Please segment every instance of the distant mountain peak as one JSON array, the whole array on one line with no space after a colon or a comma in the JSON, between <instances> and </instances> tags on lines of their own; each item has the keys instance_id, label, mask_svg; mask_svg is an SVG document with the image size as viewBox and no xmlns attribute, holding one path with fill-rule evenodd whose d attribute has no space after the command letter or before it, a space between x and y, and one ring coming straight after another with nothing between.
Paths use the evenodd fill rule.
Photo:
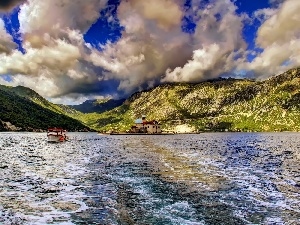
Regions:
<instances>
[{"instance_id":1,"label":"distant mountain peak","mask_svg":"<svg viewBox=\"0 0 300 225\"><path fill-rule=\"evenodd\" d=\"M79 105L75 105L69 106L72 108L84 113L91 113L95 112L98 113L102 113L108 111L117 107L123 104L125 100L126 99L121 99L117 100L108 98L103 98L105 99L100 99L88 100Z\"/></svg>"}]
</instances>

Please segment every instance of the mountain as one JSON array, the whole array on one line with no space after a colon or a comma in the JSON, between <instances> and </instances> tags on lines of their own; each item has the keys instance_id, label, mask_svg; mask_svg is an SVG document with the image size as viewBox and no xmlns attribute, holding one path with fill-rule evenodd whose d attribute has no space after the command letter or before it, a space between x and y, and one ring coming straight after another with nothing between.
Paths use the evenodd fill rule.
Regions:
<instances>
[{"instance_id":1,"label":"mountain","mask_svg":"<svg viewBox=\"0 0 300 225\"><path fill-rule=\"evenodd\" d=\"M120 106L116 108L93 117L90 125L103 130L125 130L129 129L135 118L139 117L144 114L150 119L155 119L163 123L165 129L174 129L179 126L185 125L195 130L202 131L293 131L300 131L300 69L292 69L280 75L276 76L264 81L258 81L243 79L221 79L194 84L164 84L146 91L135 93Z\"/></svg>"},{"instance_id":2,"label":"mountain","mask_svg":"<svg viewBox=\"0 0 300 225\"><path fill-rule=\"evenodd\" d=\"M78 106L69 106L53 104L42 97L32 90L21 86L15 87L0 86L0 100L2 104L0 110L0 131L7 130L44 130L50 126L60 126L70 130L85 130L89 129L104 130L118 130L123 131L128 130L136 118L146 115L148 120L157 120L162 123L164 130L176 130L181 129L199 131L300 131L300 69L293 69L264 81L257 81L245 79L219 79L193 84L180 83L172 84L164 84L149 90L135 93L129 98L125 100L100 100L88 101Z\"/></svg>"},{"instance_id":3,"label":"mountain","mask_svg":"<svg viewBox=\"0 0 300 225\"><path fill-rule=\"evenodd\" d=\"M17 87L9 87L0 85L0 100L1 104L0 111L0 131L12 130L29 131L40 131L45 130L49 127L62 127L70 131L90 130L90 128L78 121L74 119L67 116L62 107L57 106L54 104L49 102L45 99L32 90L28 88L19 86Z\"/></svg>"},{"instance_id":4,"label":"mountain","mask_svg":"<svg viewBox=\"0 0 300 225\"><path fill-rule=\"evenodd\" d=\"M80 114L82 114L80 112L75 110L72 108L65 105L61 105L52 103L47 100L31 89L23 86L12 87L4 86L0 86L0 89L8 91L14 93L19 96L27 99L45 108L60 114L65 114L71 117L76 117Z\"/></svg>"},{"instance_id":5,"label":"mountain","mask_svg":"<svg viewBox=\"0 0 300 225\"><path fill-rule=\"evenodd\" d=\"M72 108L83 113L94 113L92 112L101 113L111 110L117 107L122 105L124 103L125 99L113 100L115 99L99 99L97 100L88 100L79 105L75 105L69 106Z\"/></svg>"}]
</instances>

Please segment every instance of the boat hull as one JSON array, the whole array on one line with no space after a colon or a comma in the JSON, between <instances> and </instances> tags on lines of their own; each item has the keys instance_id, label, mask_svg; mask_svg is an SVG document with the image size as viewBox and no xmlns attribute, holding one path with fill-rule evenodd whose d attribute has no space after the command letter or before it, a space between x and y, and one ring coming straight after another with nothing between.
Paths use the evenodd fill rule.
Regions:
<instances>
[{"instance_id":1,"label":"boat hull","mask_svg":"<svg viewBox=\"0 0 300 225\"><path fill-rule=\"evenodd\" d=\"M66 141L66 138L62 135L50 135L46 136L48 137L48 142L54 142L59 143L57 142L62 142Z\"/></svg>"}]
</instances>

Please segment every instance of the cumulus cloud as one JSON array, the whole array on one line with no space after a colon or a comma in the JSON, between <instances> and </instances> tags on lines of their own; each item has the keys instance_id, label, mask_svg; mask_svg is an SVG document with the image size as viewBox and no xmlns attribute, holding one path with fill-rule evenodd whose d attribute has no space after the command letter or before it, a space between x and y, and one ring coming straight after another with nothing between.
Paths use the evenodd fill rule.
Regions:
<instances>
[{"instance_id":1,"label":"cumulus cloud","mask_svg":"<svg viewBox=\"0 0 300 225\"><path fill-rule=\"evenodd\" d=\"M105 45L103 51L94 50L90 57L92 62L96 65L102 67L108 71L104 74L107 78L112 77L120 80L119 90L130 92L142 87L154 85L160 82L196 82L216 77L225 72L231 71L236 65L235 58L245 49L246 45L242 37L242 30L244 17L236 14L236 6L230 0L222 1L212 0L209 4L202 8L202 1L192 1L192 6L188 12L183 6L184 1L173 1L169 0L159 1L141 1L131 0L129 1L122 1L118 11L118 17L124 28L124 32L121 39L117 43ZM192 16L196 24L196 31L192 34L187 34L182 31L182 20L184 16Z\"/></svg>"},{"instance_id":2,"label":"cumulus cloud","mask_svg":"<svg viewBox=\"0 0 300 225\"><path fill-rule=\"evenodd\" d=\"M173 70L169 69L166 72L166 76L161 80L164 82L197 82L207 80L211 78L217 78L220 74L231 71L233 67L234 61L233 57L235 53L230 53L222 52L219 45L215 44L211 44L213 45L206 46L200 49L194 51L192 59L187 62L183 67L178 67Z\"/></svg>"},{"instance_id":3,"label":"cumulus cloud","mask_svg":"<svg viewBox=\"0 0 300 225\"><path fill-rule=\"evenodd\" d=\"M13 41L13 39L11 35L7 33L6 29L5 28L4 22L0 17L0 56L1 58L1 53L5 53L7 54L11 52L15 47L16 49L16 45Z\"/></svg>"},{"instance_id":4,"label":"cumulus cloud","mask_svg":"<svg viewBox=\"0 0 300 225\"><path fill-rule=\"evenodd\" d=\"M256 44L260 51L250 63L246 57L247 47L242 34L247 16L243 14L237 14L237 7L232 0L190 0L191 7L186 7L186 0L121 0L116 15L109 15L114 10L107 10L106 17L107 21L119 22L122 29L120 38L115 42L108 42L100 46L94 46L84 41L84 34L100 16L100 11L106 9L108 0L42 0L29 0L20 6L19 19L24 53L17 50L12 38L5 29L4 23L0 18L0 74L13 74L11 84L28 86L46 97L52 97L53 101L64 101L64 95L68 102L72 98L83 99L83 96L106 95L113 96L117 93L126 94L165 82L197 82L218 77L222 74L240 70L254 72L257 76L262 78L300 64L298 55L300 51L299 15L300 5L298 0L271 1L274 7L256 11L253 15L261 21L261 25L257 33ZM184 18L188 17L195 25L195 30L189 33L183 32Z\"/></svg>"},{"instance_id":5,"label":"cumulus cloud","mask_svg":"<svg viewBox=\"0 0 300 225\"><path fill-rule=\"evenodd\" d=\"M159 0L145 1L135 0L132 0L128 1L130 5L130 10L133 10L139 12L145 19L156 23L160 28L168 30L172 28L173 27L177 27L181 22L181 21L183 14L180 3L180 1L168 0ZM124 10L128 10L127 6L124 3L121 7L120 12L122 18L125 15L126 18L128 12L124 12ZM168 11L168 13L166 13L166 8Z\"/></svg>"},{"instance_id":6,"label":"cumulus cloud","mask_svg":"<svg viewBox=\"0 0 300 225\"><path fill-rule=\"evenodd\" d=\"M0 3L0 11L9 11L15 7L25 2L27 0L1 0Z\"/></svg>"},{"instance_id":7,"label":"cumulus cloud","mask_svg":"<svg viewBox=\"0 0 300 225\"><path fill-rule=\"evenodd\" d=\"M70 1L44 0L46 1L29 0L20 7L19 17L20 25L20 29L23 39L23 46L25 53L15 50L5 54L0 54L0 74L9 74L13 75L11 85L24 85L32 88L44 96L55 97L77 92L76 87L81 91L81 87L88 84L94 85L102 79L101 74L97 74L92 65L88 65L85 59L89 51L83 38L84 32L99 18L101 9L105 7L107 0ZM8 47L11 39L11 36L3 32L1 20L0 23L0 35L6 37L0 39L0 50L3 42L3 46ZM4 49L6 52L10 49Z\"/></svg>"},{"instance_id":8,"label":"cumulus cloud","mask_svg":"<svg viewBox=\"0 0 300 225\"><path fill-rule=\"evenodd\" d=\"M121 39L116 43L110 43L103 47L103 51L93 50L90 58L94 65L102 67L107 71L105 74L106 79L114 78L120 80L119 90L128 92L147 86L153 85L159 81L161 77L169 67L174 68L178 65L183 65L191 54L193 50L189 44L190 36L182 32L181 28L183 13L182 2L169 0L141 1L131 0L129 1L122 1L118 9L118 17L124 29ZM166 13L166 6L169 11Z\"/></svg>"},{"instance_id":9,"label":"cumulus cloud","mask_svg":"<svg viewBox=\"0 0 300 225\"><path fill-rule=\"evenodd\" d=\"M99 94L107 95L108 91L104 93L105 84L91 68L84 62L75 64L72 69L68 69L63 71L46 69L41 68L37 75L28 77L21 74L17 74L12 77L12 81L9 82L9 84L14 86L18 85L22 85L31 88L40 94L45 97L56 99L62 99L66 96L67 97L77 98L83 95L91 95L96 93ZM4 81L0 81L3 84L8 83Z\"/></svg>"},{"instance_id":10,"label":"cumulus cloud","mask_svg":"<svg viewBox=\"0 0 300 225\"><path fill-rule=\"evenodd\" d=\"M299 13L300 5L300 1L296 0L287 0L281 7L276 14L275 14L270 18L259 28L258 33L257 40L257 44L263 47L267 47L274 43L285 43L291 40L291 37L296 38L300 37L300 17Z\"/></svg>"},{"instance_id":11,"label":"cumulus cloud","mask_svg":"<svg viewBox=\"0 0 300 225\"><path fill-rule=\"evenodd\" d=\"M26 54L24 54L16 50L10 55L1 55L0 58L1 63L0 72L2 74L18 74L20 73L28 75L38 75L39 71L46 69L53 71L61 71L74 66L74 64L79 57L80 57L80 53L77 47L67 43L61 40L56 40L56 44L48 46L44 46L40 49L28 48ZM52 74L55 75L55 73Z\"/></svg>"},{"instance_id":12,"label":"cumulus cloud","mask_svg":"<svg viewBox=\"0 0 300 225\"><path fill-rule=\"evenodd\" d=\"M254 19L258 19L261 23L265 22L266 20L270 18L275 14L277 13L278 9L274 8L263 8L265 9L260 9L255 11L254 14Z\"/></svg>"},{"instance_id":13,"label":"cumulus cloud","mask_svg":"<svg viewBox=\"0 0 300 225\"><path fill-rule=\"evenodd\" d=\"M300 7L300 2L297 0L287 0L276 9L275 13L262 24L258 30L256 41L257 45L262 49L262 53L258 54L256 58L250 63L246 63L242 66L244 69L254 71L257 77L262 78L266 78L272 75L280 73L286 70L300 65L299 55L300 49L300 17L299 13Z\"/></svg>"},{"instance_id":14,"label":"cumulus cloud","mask_svg":"<svg viewBox=\"0 0 300 225\"><path fill-rule=\"evenodd\" d=\"M84 1L80 0L42 0L44 1L36 0L28 0L28 2L20 7L19 19L20 23L20 31L24 36L24 40L30 43L35 47L39 47L45 44L47 44L49 37L57 39L60 38L65 38L65 30L78 30L82 33L85 33L90 26L100 17L100 10L106 6L108 0L88 0Z\"/></svg>"},{"instance_id":15,"label":"cumulus cloud","mask_svg":"<svg viewBox=\"0 0 300 225\"><path fill-rule=\"evenodd\" d=\"M235 59L245 49L246 45L242 37L243 21L243 16L236 15L236 6L229 0L223 1L212 1L202 10L196 7L201 4L197 1L193 1L194 4L193 9L198 9L195 14L199 19L196 25L196 31L193 37L193 44L195 49L191 58L183 67L178 67L173 70L167 69L166 76L161 80L167 82L197 82L220 76L220 74L232 71L235 67L237 62Z\"/></svg>"},{"instance_id":16,"label":"cumulus cloud","mask_svg":"<svg viewBox=\"0 0 300 225\"><path fill-rule=\"evenodd\" d=\"M23 85L32 88L44 96L55 97L63 95L73 91L74 87L82 83L88 83L93 81L97 81L97 77L90 71L88 66L84 64L84 60L82 60L82 55L79 47L68 43L62 40L58 39L48 46L46 45L40 48L28 48L24 54L16 50L9 55L0 55L0 74L9 74L14 75L11 83L17 85Z\"/></svg>"},{"instance_id":17,"label":"cumulus cloud","mask_svg":"<svg viewBox=\"0 0 300 225\"><path fill-rule=\"evenodd\" d=\"M91 91L100 89L95 88L95 84L100 87L110 80L117 81L119 91L127 93L164 82L178 82L182 81L195 82L216 77L225 72L232 70L235 66L235 59L246 46L241 35L243 23L243 17L236 14L236 6L229 0L222 1L212 0L205 7L199 6L202 1L194 0L190 9L186 11L183 0L155 0L151 1L125 0L120 3L117 14L120 24L124 29L121 38L115 43L108 43L99 50L84 43L82 35L99 16L99 11L107 1L91 0L82 5L81 1L67 1L49 0L44 1L30 0L22 6L19 14L20 30L24 38L23 44L26 51L25 55L16 51L9 56L2 57L1 73L26 74L31 78L30 82L20 78L23 75L17 75L20 82L27 82L26 85L40 84L35 89L41 93L50 96L59 96L71 93L83 93L83 86ZM197 28L193 34L189 34L182 31L183 16L192 16ZM90 8L89 6L94 5L99 7ZM40 20L47 16L48 20Z\"/></svg>"}]
</instances>

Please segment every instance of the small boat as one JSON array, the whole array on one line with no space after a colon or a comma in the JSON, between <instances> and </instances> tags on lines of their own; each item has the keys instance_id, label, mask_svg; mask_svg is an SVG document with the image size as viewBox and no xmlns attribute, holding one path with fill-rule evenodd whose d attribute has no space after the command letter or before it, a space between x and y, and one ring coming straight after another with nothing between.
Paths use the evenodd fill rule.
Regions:
<instances>
[{"instance_id":1,"label":"small boat","mask_svg":"<svg viewBox=\"0 0 300 225\"><path fill-rule=\"evenodd\" d=\"M47 132L48 142L63 142L68 140L68 138L66 134L67 131L61 128L49 128Z\"/></svg>"}]
</instances>

